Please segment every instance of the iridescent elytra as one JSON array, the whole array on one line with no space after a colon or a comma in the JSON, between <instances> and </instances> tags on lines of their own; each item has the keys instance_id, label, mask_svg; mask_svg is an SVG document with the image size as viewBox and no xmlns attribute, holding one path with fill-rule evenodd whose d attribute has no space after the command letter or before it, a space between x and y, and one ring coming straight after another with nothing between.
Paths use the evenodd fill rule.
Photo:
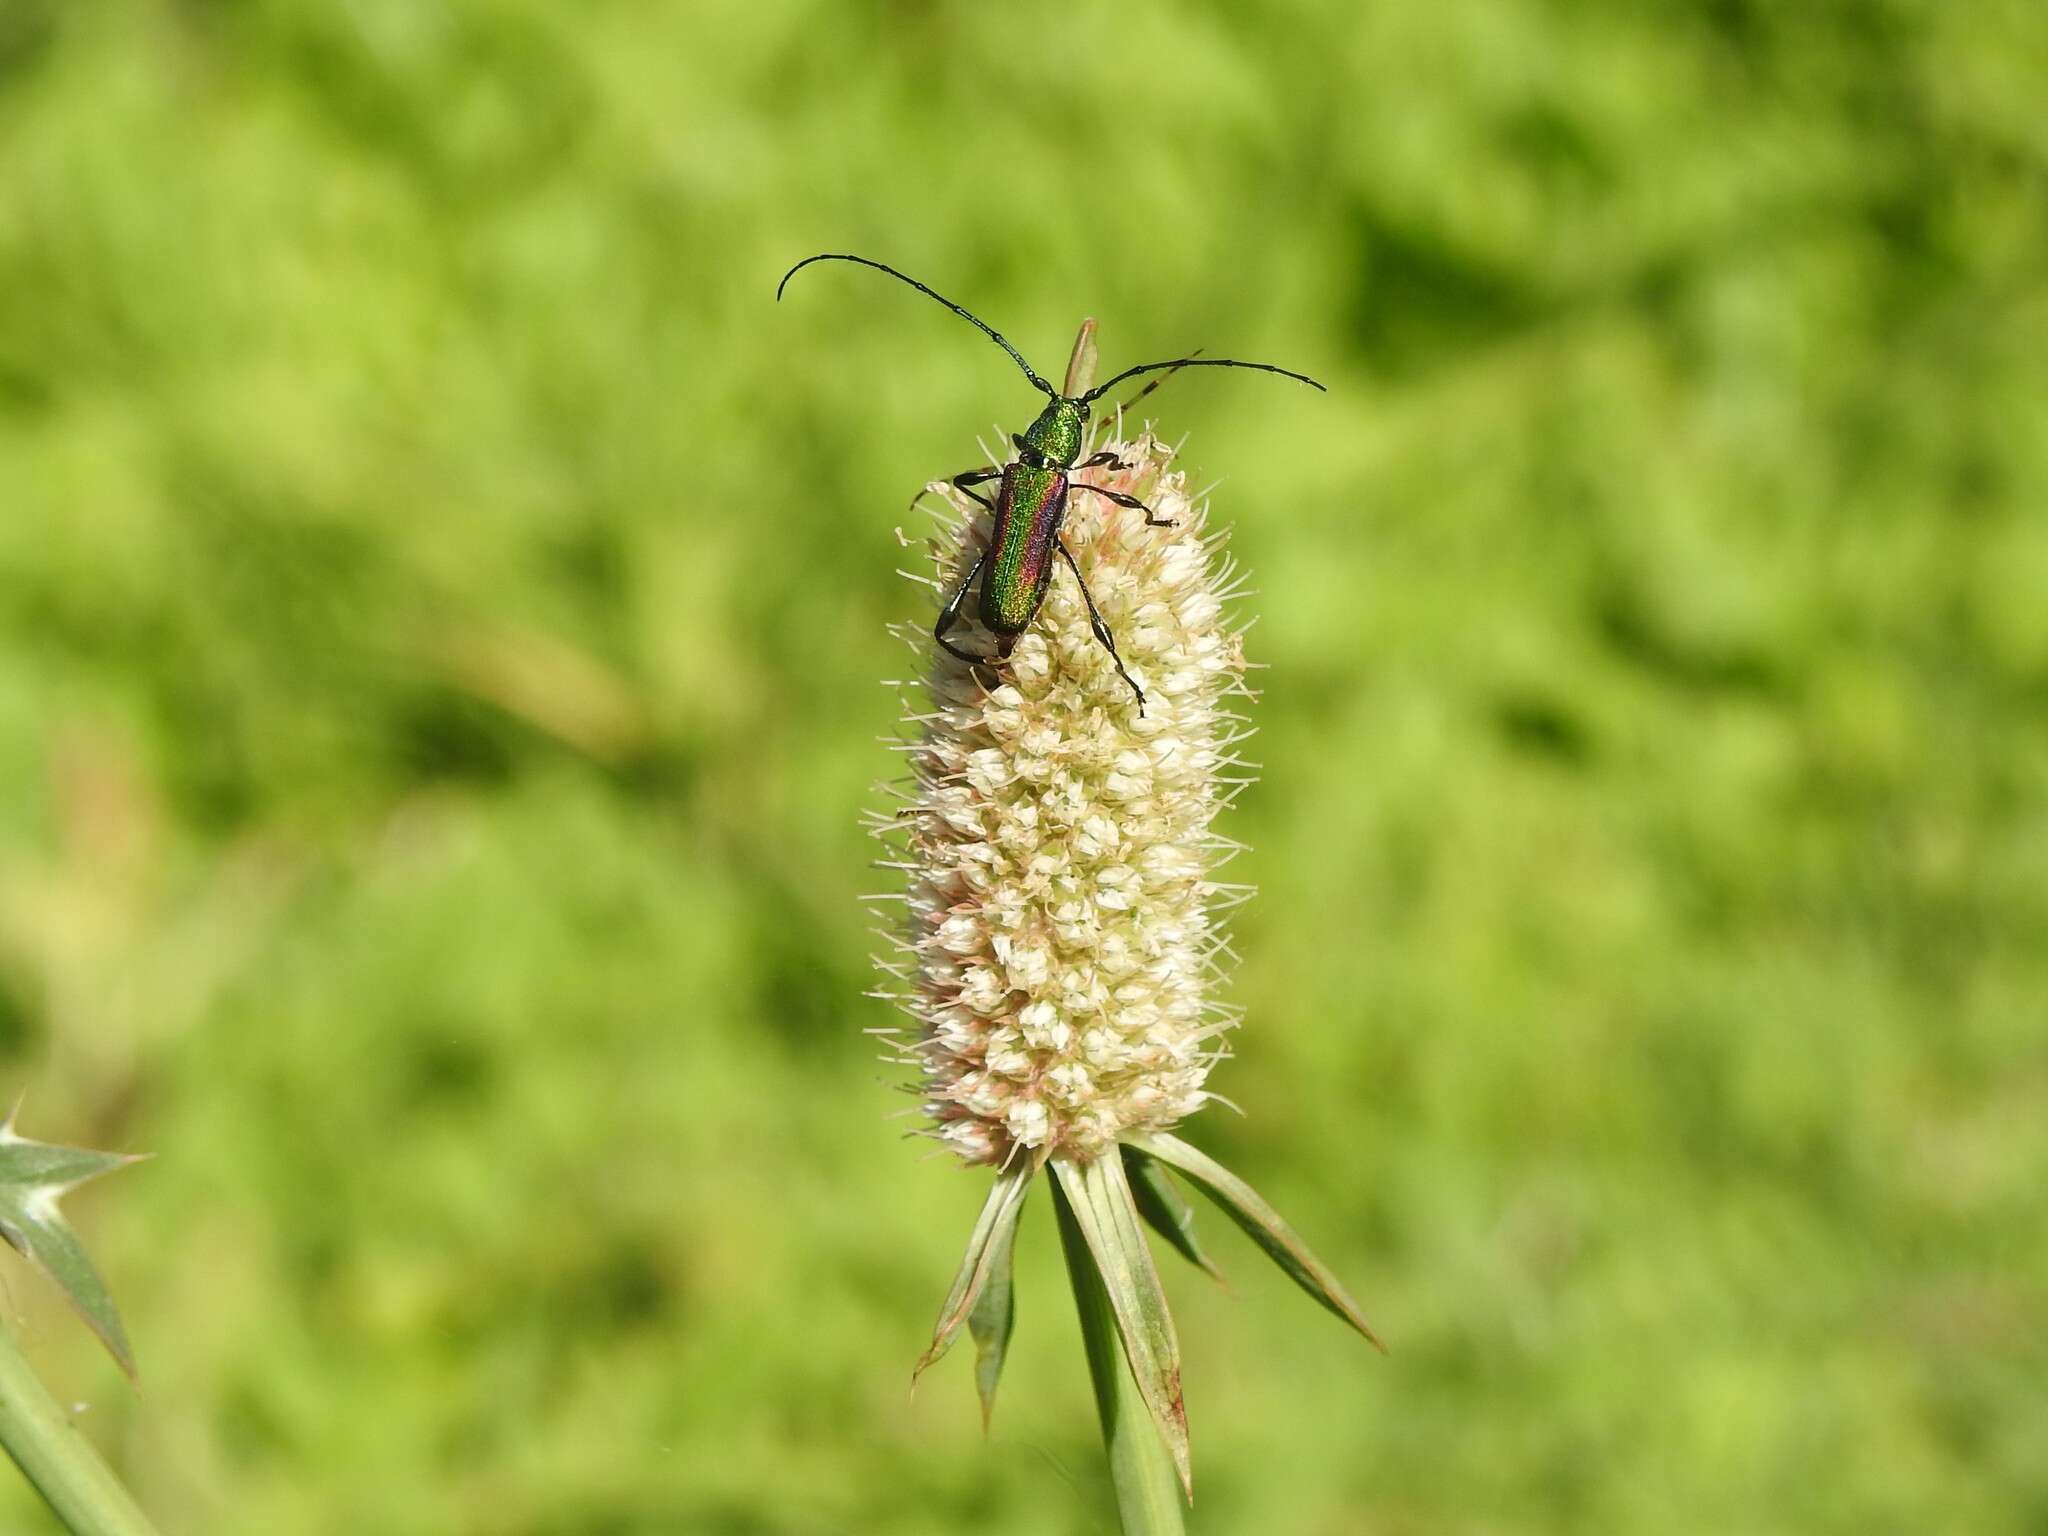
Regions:
<instances>
[{"instance_id":1,"label":"iridescent elytra","mask_svg":"<svg viewBox=\"0 0 2048 1536\"><path fill-rule=\"evenodd\" d=\"M1146 696L1128 673L1072 555L1059 535L1071 491L1085 491L1144 513L1149 526L1172 526L1136 497L1071 479L1069 471L1104 466L1124 468L1113 453L1103 452L1079 463L1093 402L1120 383L1146 373L1195 366L1242 368L1282 375L1324 391L1324 386L1307 375L1266 363L1194 356L1137 365L1076 396L1058 393L1001 334L966 309L904 273L879 261L844 253L820 253L795 264L778 283L777 300L796 271L820 261L844 261L878 270L916 289L981 330L1011 358L1049 402L1025 432L1011 435L1018 456L1006 465L977 468L952 476L949 483L995 513L991 538L941 612L934 626L934 640L953 656L975 665L992 665L1008 657L1016 641L1036 616L1051 579L1054 554L1064 559L1080 587L1095 636L1134 695L1142 715ZM959 648L947 638L978 578L981 584L977 618L997 639L995 656L979 656ZM994 502L973 488L993 480L1001 481Z\"/></svg>"}]
</instances>

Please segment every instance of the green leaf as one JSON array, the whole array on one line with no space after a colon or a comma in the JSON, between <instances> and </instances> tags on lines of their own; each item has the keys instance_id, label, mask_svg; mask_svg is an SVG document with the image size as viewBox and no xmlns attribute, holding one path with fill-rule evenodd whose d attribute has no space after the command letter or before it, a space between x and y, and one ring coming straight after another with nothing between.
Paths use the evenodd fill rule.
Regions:
<instances>
[{"instance_id":1,"label":"green leaf","mask_svg":"<svg viewBox=\"0 0 2048 1536\"><path fill-rule=\"evenodd\" d=\"M132 1382L136 1374L132 1353L111 1297L81 1243L57 1207L62 1194L90 1179L135 1161L140 1157L43 1144L23 1137L15 1130L19 1102L0 1127L0 1236L57 1283Z\"/></svg>"},{"instance_id":2,"label":"green leaf","mask_svg":"<svg viewBox=\"0 0 2048 1536\"><path fill-rule=\"evenodd\" d=\"M1192 1146L1169 1134L1155 1133L1133 1138L1131 1144L1183 1173L1224 1210L1298 1285L1384 1352L1384 1347L1345 1288L1279 1215L1250 1185Z\"/></svg>"},{"instance_id":3,"label":"green leaf","mask_svg":"<svg viewBox=\"0 0 2048 1536\"><path fill-rule=\"evenodd\" d=\"M1053 1180L1051 1193L1063 1256L1072 1286L1123 1536L1185 1536L1182 1489L1176 1470L1129 1368L1114 1311L1094 1257L1059 1181Z\"/></svg>"},{"instance_id":4,"label":"green leaf","mask_svg":"<svg viewBox=\"0 0 2048 1536\"><path fill-rule=\"evenodd\" d=\"M1100 1156L1083 1165L1059 1157L1052 1164L1111 1301L1130 1367L1153 1422L1170 1453L1184 1490L1191 1496L1191 1468L1178 1345L1159 1278L1143 1236L1131 1189L1120 1156Z\"/></svg>"},{"instance_id":5,"label":"green leaf","mask_svg":"<svg viewBox=\"0 0 2048 1536\"><path fill-rule=\"evenodd\" d=\"M1200 1248L1194 1234L1194 1208L1171 1179L1165 1168L1154 1158L1128 1144L1122 1148L1126 1172L1140 1216L1180 1254L1222 1284L1225 1280L1221 1271Z\"/></svg>"},{"instance_id":6,"label":"green leaf","mask_svg":"<svg viewBox=\"0 0 2048 1536\"><path fill-rule=\"evenodd\" d=\"M1013 1219L992 1246L986 1280L969 1313L968 1324L977 1348L976 1381L985 1434L990 1426L996 1394L1015 1321L1015 1302L1013 1282L1013 1260L1016 1223Z\"/></svg>"},{"instance_id":7,"label":"green leaf","mask_svg":"<svg viewBox=\"0 0 2048 1536\"><path fill-rule=\"evenodd\" d=\"M991 1275L998 1253L1008 1254L1025 1193L1044 1161L1040 1157L1001 1171L989 1195L971 1237L960 1269L940 1313L931 1344L913 1369L913 1388L920 1375L948 1351L961 1325L967 1320Z\"/></svg>"}]
</instances>

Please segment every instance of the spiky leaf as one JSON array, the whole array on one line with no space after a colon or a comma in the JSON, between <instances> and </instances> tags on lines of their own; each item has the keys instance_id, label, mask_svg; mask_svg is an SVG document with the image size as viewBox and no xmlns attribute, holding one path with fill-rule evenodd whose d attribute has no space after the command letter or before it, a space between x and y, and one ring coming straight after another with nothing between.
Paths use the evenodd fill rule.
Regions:
<instances>
[{"instance_id":1,"label":"spiky leaf","mask_svg":"<svg viewBox=\"0 0 2048 1536\"><path fill-rule=\"evenodd\" d=\"M55 1281L132 1381L136 1375L132 1352L112 1299L79 1239L58 1209L61 1196L83 1182L135 1161L139 1157L41 1143L21 1136L14 1127L19 1104L0 1126L0 1236Z\"/></svg>"},{"instance_id":2,"label":"spiky leaf","mask_svg":"<svg viewBox=\"0 0 2048 1536\"><path fill-rule=\"evenodd\" d=\"M991 1422L994 1403L1015 1321L1015 1298L1013 1282L1013 1262L1016 1221L1012 1220L1002 1231L991 1251L986 1280L970 1311L968 1324L977 1349L976 1380L985 1434Z\"/></svg>"},{"instance_id":3,"label":"spiky leaf","mask_svg":"<svg viewBox=\"0 0 2048 1536\"><path fill-rule=\"evenodd\" d=\"M1191 1498L1191 1465L1177 1341L1159 1278L1140 1227L1138 1213L1120 1156L1100 1156L1082 1165L1060 1157L1052 1165L1107 1290L1131 1369L1153 1421L1171 1455L1183 1487Z\"/></svg>"},{"instance_id":4,"label":"spiky leaf","mask_svg":"<svg viewBox=\"0 0 2048 1536\"><path fill-rule=\"evenodd\" d=\"M1051 1193L1062 1251L1071 1284L1123 1531L1129 1536L1184 1536L1182 1486L1128 1365L1115 1314L1095 1260L1059 1180L1053 1180Z\"/></svg>"},{"instance_id":5,"label":"spiky leaf","mask_svg":"<svg viewBox=\"0 0 2048 1536\"><path fill-rule=\"evenodd\" d=\"M1140 1216L1177 1251L1220 1283L1225 1279L1221 1271L1199 1246L1194 1231L1194 1208L1158 1160L1127 1144L1122 1149L1128 1179Z\"/></svg>"},{"instance_id":6,"label":"spiky leaf","mask_svg":"<svg viewBox=\"0 0 2048 1536\"><path fill-rule=\"evenodd\" d=\"M1030 1181L1042 1165L1042 1160L1021 1161L999 1174L974 1228L961 1266L939 1315L931 1344L913 1369L913 1385L922 1372L944 1355L980 1297L994 1267L998 1250L1007 1253Z\"/></svg>"},{"instance_id":7,"label":"spiky leaf","mask_svg":"<svg viewBox=\"0 0 2048 1536\"><path fill-rule=\"evenodd\" d=\"M1314 1254L1277 1212L1247 1183L1198 1149L1165 1132L1132 1138L1132 1144L1184 1174L1225 1211L1300 1287L1379 1348L1384 1349L1357 1305L1331 1271Z\"/></svg>"}]
</instances>

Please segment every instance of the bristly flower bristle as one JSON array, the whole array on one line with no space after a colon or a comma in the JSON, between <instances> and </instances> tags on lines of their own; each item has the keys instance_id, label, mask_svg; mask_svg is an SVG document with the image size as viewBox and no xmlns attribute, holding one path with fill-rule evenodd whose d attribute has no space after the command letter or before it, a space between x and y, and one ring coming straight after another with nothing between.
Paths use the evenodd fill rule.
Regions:
<instances>
[{"instance_id":1,"label":"bristly flower bristle","mask_svg":"<svg viewBox=\"0 0 2048 1536\"><path fill-rule=\"evenodd\" d=\"M906 703L907 804L876 821L909 876L908 923L891 935L901 953L882 964L916 1032L900 1056L916 1068L933 1133L967 1164L1007 1164L1021 1148L1084 1162L1126 1138L1166 1129L1199 1107L1231 1013L1207 998L1226 953L1217 910L1242 898L1214 876L1235 845L1211 832L1212 819L1245 779L1230 751L1245 732L1227 702L1245 693L1242 636L1223 613L1232 573L1165 446L1149 433L1110 446L1128 468L1081 471L1075 478L1140 497L1176 527L1147 526L1144 513L1071 492L1063 535L1145 700L1143 711L1095 636L1072 572L1058 565L1040 613L1003 664L974 668L934 647L928 620L903 632L929 666L922 699ZM952 488L937 484L953 510L931 548L934 613L987 541L991 514ZM965 623L950 636L969 651L991 652L990 638Z\"/></svg>"}]
</instances>

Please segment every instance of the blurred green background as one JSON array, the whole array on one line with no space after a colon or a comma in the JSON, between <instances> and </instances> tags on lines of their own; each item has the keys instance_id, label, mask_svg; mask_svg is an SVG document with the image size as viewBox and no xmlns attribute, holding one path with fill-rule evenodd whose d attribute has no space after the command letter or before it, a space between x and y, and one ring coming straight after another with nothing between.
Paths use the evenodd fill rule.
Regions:
<instances>
[{"instance_id":1,"label":"blurred green background","mask_svg":"<svg viewBox=\"0 0 2048 1536\"><path fill-rule=\"evenodd\" d=\"M873 273L820 267L771 303L783 267L818 249L890 259L972 306L1053 372L1084 312L1101 316L1106 365L1203 346L1318 373L1327 398L1249 376L1185 375L1152 400L1254 572L1262 780L1227 823L1263 896L1239 920L1246 1027L1192 1138L1251 1176L1347 1276L1394 1351L1375 1358L1219 1230L1235 1295L1169 1270L1186 1349L1201 1532L2038 1531L2048 1525L2048 675L2048 16L2036 0L1430 0L1429 4L683 5L464 0L0 0L0 1063L31 1135L158 1154L71 1202L126 1310L145 1384L135 1397L39 1280L9 1260L3 1301L37 1363L172 1533L1103 1533L1113 1523L1070 1304L1043 1200L1026 1218L1020 1341L986 1442L963 1358L905 1389L985 1184L905 1143L871 1046L864 836L906 657L883 626L924 612L893 533L909 493L1036 409L1010 365L966 327ZM0 1479L5 1529L50 1528L12 1476Z\"/></svg>"}]
</instances>

